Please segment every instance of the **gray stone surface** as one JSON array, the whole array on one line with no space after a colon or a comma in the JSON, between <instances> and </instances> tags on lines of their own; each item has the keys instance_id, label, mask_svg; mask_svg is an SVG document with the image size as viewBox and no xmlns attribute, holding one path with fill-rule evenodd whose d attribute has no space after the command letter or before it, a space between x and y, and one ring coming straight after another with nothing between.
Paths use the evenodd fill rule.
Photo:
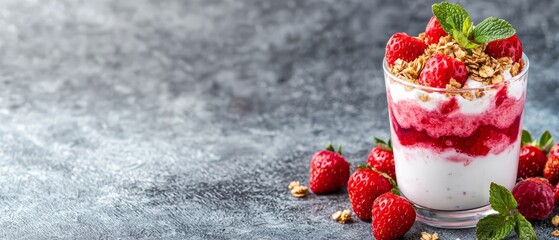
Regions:
<instances>
[{"instance_id":1,"label":"gray stone surface","mask_svg":"<svg viewBox=\"0 0 559 240\"><path fill-rule=\"evenodd\" d=\"M385 43L393 32L401 31L417 35L430 17L430 1L242 0L87 1L55 0L30 1L2 0L0 8L0 239L184 238L193 239L289 239L328 238L361 239L371 238L370 223L358 221L344 226L331 221L328 216L336 210L350 206L345 192L296 200L289 195L286 186L292 180L307 181L309 156L327 143L342 144L350 162L355 164L364 162L374 136L389 137L388 120L381 66ZM515 26L531 61L529 92L525 114L525 127L538 133L547 128L559 137L559 86L556 74L559 67L559 1L506 1L465 3L475 22L491 15L507 19ZM420 231L438 231L444 239L472 239L474 230L439 230L416 224L405 238L418 240ZM539 239L547 239L552 228L548 222L536 222Z\"/></svg>"}]
</instances>

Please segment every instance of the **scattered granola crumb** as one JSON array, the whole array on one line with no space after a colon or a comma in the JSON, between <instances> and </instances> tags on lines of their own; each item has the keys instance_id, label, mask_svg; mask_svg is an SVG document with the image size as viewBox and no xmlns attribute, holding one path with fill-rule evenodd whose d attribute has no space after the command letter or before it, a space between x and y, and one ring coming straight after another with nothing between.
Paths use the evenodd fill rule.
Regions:
<instances>
[{"instance_id":1,"label":"scattered granola crumb","mask_svg":"<svg viewBox=\"0 0 559 240\"><path fill-rule=\"evenodd\" d=\"M559 230L556 229L550 234L555 237L559 237Z\"/></svg>"},{"instance_id":2,"label":"scattered granola crumb","mask_svg":"<svg viewBox=\"0 0 559 240\"><path fill-rule=\"evenodd\" d=\"M349 221L351 221L351 213L349 209L345 209L345 210L336 212L332 215L332 219L337 221L340 223L344 224Z\"/></svg>"},{"instance_id":3,"label":"scattered granola crumb","mask_svg":"<svg viewBox=\"0 0 559 240\"><path fill-rule=\"evenodd\" d=\"M294 181L290 183L288 187L291 191L291 194L295 197L301 198L306 196L307 190L308 192L308 187L304 186L301 185L299 181Z\"/></svg>"},{"instance_id":4,"label":"scattered granola crumb","mask_svg":"<svg viewBox=\"0 0 559 240\"><path fill-rule=\"evenodd\" d=\"M559 215L555 215L551 220L552 224L557 227L559 226Z\"/></svg>"},{"instance_id":5,"label":"scattered granola crumb","mask_svg":"<svg viewBox=\"0 0 559 240\"><path fill-rule=\"evenodd\" d=\"M421 232L422 236L421 236L420 240L438 240L439 238L438 233L436 233L430 234L426 232Z\"/></svg>"}]
</instances>

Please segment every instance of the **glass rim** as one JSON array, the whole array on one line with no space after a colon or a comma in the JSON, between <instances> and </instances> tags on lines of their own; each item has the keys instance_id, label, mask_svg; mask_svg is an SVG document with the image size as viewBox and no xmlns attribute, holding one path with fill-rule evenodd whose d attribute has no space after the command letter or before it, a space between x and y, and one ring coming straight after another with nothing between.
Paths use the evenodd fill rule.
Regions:
<instances>
[{"instance_id":1,"label":"glass rim","mask_svg":"<svg viewBox=\"0 0 559 240\"><path fill-rule=\"evenodd\" d=\"M450 90L445 88L441 88L426 86L410 82L396 76L389 70L386 62L386 58L383 58L383 70L385 74L386 74L395 81L403 85L422 90L430 92L464 92L484 90L494 89L494 88L502 85L511 82L517 81L524 78L528 71L529 67L529 60L526 54L522 53L522 58L525 63L524 67L520 73L513 77L507 79L502 82L496 83L490 85L479 87L470 88L466 87L457 89L452 89Z\"/></svg>"}]
</instances>

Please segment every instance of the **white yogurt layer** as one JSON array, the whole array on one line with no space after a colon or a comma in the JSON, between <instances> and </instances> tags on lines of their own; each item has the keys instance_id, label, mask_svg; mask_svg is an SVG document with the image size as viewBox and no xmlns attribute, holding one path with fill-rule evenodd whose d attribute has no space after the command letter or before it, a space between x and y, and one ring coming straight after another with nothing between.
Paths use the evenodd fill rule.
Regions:
<instances>
[{"instance_id":1,"label":"white yogurt layer","mask_svg":"<svg viewBox=\"0 0 559 240\"><path fill-rule=\"evenodd\" d=\"M393 102L396 103L402 100L410 100L414 101L425 110L429 111L433 111L442 103L448 101L449 97L443 93L431 92L427 92L415 88L410 91L406 90L404 86L396 83L388 84L391 97ZM498 91L494 89L484 91L485 95L479 98L474 97L471 101L462 97L457 97L457 102L459 106L459 112L465 115L477 115L482 113L489 108L497 92ZM509 97L518 100L521 98L527 81L522 81L511 81L509 84L507 93ZM466 82L465 87L470 88L476 88L483 87L482 83L469 78ZM511 79L510 69L503 74L504 79ZM428 101L424 102L418 99L422 95L428 95L429 99ZM472 96L475 96L475 92L472 90Z\"/></svg>"},{"instance_id":2,"label":"white yogurt layer","mask_svg":"<svg viewBox=\"0 0 559 240\"><path fill-rule=\"evenodd\" d=\"M473 158L452 150L440 153L424 148L401 146L397 138L393 138L395 163L398 186L403 195L414 203L427 208L441 210L463 210L481 207L489 204L489 191L490 183L494 182L504 186L510 190L514 187L516 180L520 144L519 140L500 153L477 157Z\"/></svg>"}]
</instances>

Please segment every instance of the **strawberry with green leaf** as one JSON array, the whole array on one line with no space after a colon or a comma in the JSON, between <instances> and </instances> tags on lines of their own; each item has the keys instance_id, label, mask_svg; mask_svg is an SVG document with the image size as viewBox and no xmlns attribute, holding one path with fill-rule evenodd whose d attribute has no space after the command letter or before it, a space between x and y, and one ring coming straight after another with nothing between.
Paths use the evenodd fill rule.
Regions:
<instances>
[{"instance_id":1,"label":"strawberry with green leaf","mask_svg":"<svg viewBox=\"0 0 559 240\"><path fill-rule=\"evenodd\" d=\"M394 157L391 141L390 139L386 142L378 138L374 138L377 145L371 150L368 156L367 160L367 164L371 167L381 172L388 174L392 179L396 180Z\"/></svg>"},{"instance_id":2,"label":"strawberry with green leaf","mask_svg":"<svg viewBox=\"0 0 559 240\"><path fill-rule=\"evenodd\" d=\"M519 163L517 175L517 178L522 178L522 179L539 176L542 176L547 160L546 153L550 150L552 146L554 141L549 131L545 131L541 136L539 140L532 140L532 136L527 130L523 130L522 135L521 142L522 140L522 146L520 150Z\"/></svg>"},{"instance_id":3,"label":"strawberry with green leaf","mask_svg":"<svg viewBox=\"0 0 559 240\"><path fill-rule=\"evenodd\" d=\"M346 184L350 174L350 165L342 155L342 148L340 145L337 152L336 152L330 143L326 148L327 149L316 152L312 157L310 164L310 176L309 183L311 191L316 194L324 194L339 190L343 186Z\"/></svg>"},{"instance_id":4,"label":"strawberry with green leaf","mask_svg":"<svg viewBox=\"0 0 559 240\"><path fill-rule=\"evenodd\" d=\"M535 232L531 224L524 216L520 214L517 208L518 204L513 195L508 189L495 183L491 183L490 188L490 203L492 208L499 213L495 214L489 215L479 221L476 226L476 235L478 239L503 239L510 235L513 230L515 231L519 239L537 239Z\"/></svg>"}]
</instances>

